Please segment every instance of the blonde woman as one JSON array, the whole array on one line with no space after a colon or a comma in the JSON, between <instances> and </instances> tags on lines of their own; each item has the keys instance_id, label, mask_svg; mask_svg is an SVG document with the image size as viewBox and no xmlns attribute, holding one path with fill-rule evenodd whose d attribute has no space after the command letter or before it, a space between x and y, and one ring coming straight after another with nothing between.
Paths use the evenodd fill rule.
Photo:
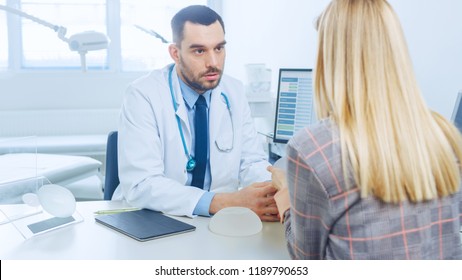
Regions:
<instances>
[{"instance_id":1,"label":"blonde woman","mask_svg":"<svg viewBox=\"0 0 462 280\"><path fill-rule=\"evenodd\" d=\"M462 249L460 233L462 216L462 197L460 190L462 150L462 138L456 128L439 114L431 111L425 104L415 79L405 41L398 18L386 0L333 0L318 20L318 51L315 80L316 103L319 123L297 133L287 146L287 182L282 171L274 167L267 168L273 173L273 184L279 188L276 199L281 219L285 224L289 251L294 259L462 259Z\"/></svg>"}]
</instances>

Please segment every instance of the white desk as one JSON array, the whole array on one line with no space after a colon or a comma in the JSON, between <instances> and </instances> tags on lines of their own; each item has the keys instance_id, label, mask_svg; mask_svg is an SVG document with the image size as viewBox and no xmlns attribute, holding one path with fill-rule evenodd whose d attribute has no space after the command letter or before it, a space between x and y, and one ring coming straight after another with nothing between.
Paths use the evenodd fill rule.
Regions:
<instances>
[{"instance_id":1,"label":"white desk","mask_svg":"<svg viewBox=\"0 0 462 280\"><path fill-rule=\"evenodd\" d=\"M4 260L13 259L154 259L173 260L178 259L191 260L195 259L204 260L245 259L289 259L284 236L284 227L279 223L263 223L263 230L258 234L247 237L225 237L213 233L207 228L210 218L198 217L192 219L184 217L174 217L197 227L195 231L144 242L139 242L95 222L93 212L102 209L110 209L128 207L123 202L113 201L93 201L91 202L77 202L77 209L84 218L84 222L72 225L36 236L26 241L11 224L0 225L0 259ZM0 205L0 209L5 212L16 210L24 205Z\"/></svg>"}]
</instances>

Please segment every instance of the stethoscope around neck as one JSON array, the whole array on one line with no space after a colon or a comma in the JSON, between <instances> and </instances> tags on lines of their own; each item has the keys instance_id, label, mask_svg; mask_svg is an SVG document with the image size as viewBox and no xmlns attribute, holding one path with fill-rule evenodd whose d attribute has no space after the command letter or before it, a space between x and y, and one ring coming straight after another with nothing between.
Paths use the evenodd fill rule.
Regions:
<instances>
[{"instance_id":1,"label":"stethoscope around neck","mask_svg":"<svg viewBox=\"0 0 462 280\"><path fill-rule=\"evenodd\" d=\"M176 119L182 142L183 146L184 152L188 160L186 164L186 168L187 172L192 172L196 166L196 161L190 154L185 141L184 135L181 124L181 121L178 115L176 115ZM228 148L223 148L219 146L216 140L215 143L216 146L219 151L228 153L232 151L234 146L234 127L230 105L227 95L221 92L221 96L222 96L228 110L229 115L231 122L231 126L233 134L231 146ZM174 65L172 65L169 70L168 80L170 92L175 113L177 110L177 104L175 96L173 90L172 76Z\"/></svg>"}]
</instances>

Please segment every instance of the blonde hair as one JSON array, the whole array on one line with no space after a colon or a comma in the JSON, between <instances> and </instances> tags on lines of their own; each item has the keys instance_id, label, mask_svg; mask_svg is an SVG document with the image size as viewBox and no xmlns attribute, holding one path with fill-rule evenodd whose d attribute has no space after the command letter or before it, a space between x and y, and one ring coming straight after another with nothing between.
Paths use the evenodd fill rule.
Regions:
<instances>
[{"instance_id":1,"label":"blonde hair","mask_svg":"<svg viewBox=\"0 0 462 280\"><path fill-rule=\"evenodd\" d=\"M330 117L339 127L344 173L351 172L346 167L351 165L353 175L363 198L371 194L386 202L397 202L405 200L416 202L428 200L458 192L461 174L460 163L462 156L462 137L456 128L439 114L430 111L423 100L415 78L403 33L398 18L389 4L384 0L333 0L318 20L318 52L315 77L315 95L318 119Z\"/></svg>"}]
</instances>

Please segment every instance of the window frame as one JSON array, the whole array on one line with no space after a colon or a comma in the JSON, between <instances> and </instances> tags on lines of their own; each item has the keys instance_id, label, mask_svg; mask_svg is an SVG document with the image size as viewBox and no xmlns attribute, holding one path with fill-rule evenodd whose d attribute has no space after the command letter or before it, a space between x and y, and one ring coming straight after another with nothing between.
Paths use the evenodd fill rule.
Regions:
<instances>
[{"instance_id":1,"label":"window frame","mask_svg":"<svg viewBox=\"0 0 462 280\"><path fill-rule=\"evenodd\" d=\"M0 67L0 74L6 72L34 72L38 71L43 72L81 72L80 68L72 66L54 67L45 66L41 67L29 67L23 65L22 18L12 13L4 12L6 13L8 48L8 60L6 69ZM103 73L112 72L122 72L130 73L144 71L149 69L129 70L124 70L122 64L121 33L121 20L120 16L121 10L120 0L106 0L106 29L107 35L110 39L110 43L107 50L107 63L106 67L94 69L89 68L93 72ZM207 0L207 5L222 15L222 0ZM6 0L6 5L19 10L21 5L21 0Z\"/></svg>"},{"instance_id":2,"label":"window frame","mask_svg":"<svg viewBox=\"0 0 462 280\"><path fill-rule=\"evenodd\" d=\"M0 15L2 20L0 22L0 26L4 25L3 26L5 33L4 32L5 37L2 36L0 39L0 42L4 40L5 44L6 43L4 48L6 56L4 58L5 64L0 64L0 69L3 70L7 68L8 68L8 58L9 54L8 41L8 36L7 17L6 12L2 10L1 12L0 10ZM5 0L1 0L0 4L4 5L8 4L6 3L7 1ZM1 47L2 49L3 47L3 43ZM4 22L3 20L4 18Z\"/></svg>"}]
</instances>

